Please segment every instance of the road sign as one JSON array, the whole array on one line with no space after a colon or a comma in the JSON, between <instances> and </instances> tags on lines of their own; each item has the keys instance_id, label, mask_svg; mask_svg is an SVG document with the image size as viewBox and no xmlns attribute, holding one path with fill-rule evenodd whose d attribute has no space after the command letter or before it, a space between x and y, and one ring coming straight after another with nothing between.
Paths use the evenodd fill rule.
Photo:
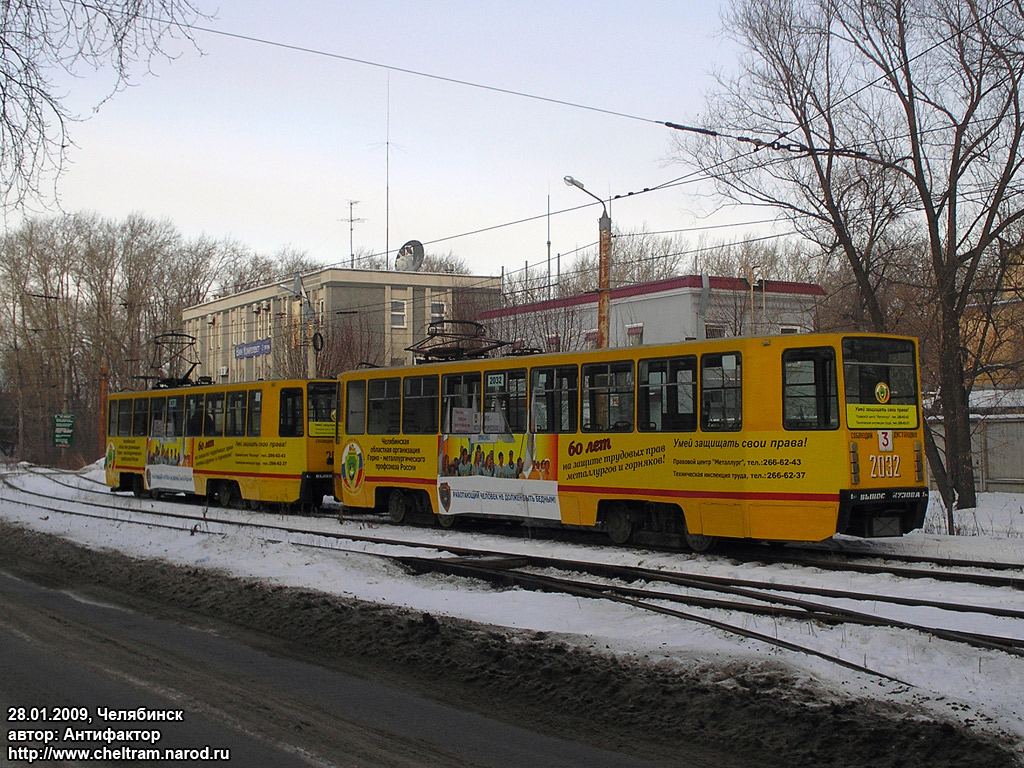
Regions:
<instances>
[{"instance_id":1,"label":"road sign","mask_svg":"<svg viewBox=\"0 0 1024 768\"><path fill-rule=\"evenodd\" d=\"M54 414L55 421L54 444L57 447L70 447L73 435L74 418L74 414Z\"/></svg>"}]
</instances>

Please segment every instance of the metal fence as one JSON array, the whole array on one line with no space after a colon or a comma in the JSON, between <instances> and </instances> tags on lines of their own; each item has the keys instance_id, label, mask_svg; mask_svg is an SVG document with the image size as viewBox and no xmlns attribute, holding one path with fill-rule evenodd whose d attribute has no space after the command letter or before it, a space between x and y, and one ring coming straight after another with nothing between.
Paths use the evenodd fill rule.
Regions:
<instances>
[{"instance_id":1,"label":"metal fence","mask_svg":"<svg viewBox=\"0 0 1024 768\"><path fill-rule=\"evenodd\" d=\"M1024 414L1004 414L976 415L971 416L972 438L972 454L977 490L983 492L1024 493ZM941 420L932 420L931 425L940 454L944 452L944 438ZM929 483L933 490L937 488L930 472Z\"/></svg>"},{"instance_id":2,"label":"metal fence","mask_svg":"<svg viewBox=\"0 0 1024 768\"><path fill-rule=\"evenodd\" d=\"M998 415L972 420L972 449L979 491L1024 492L1024 415Z\"/></svg>"}]
</instances>

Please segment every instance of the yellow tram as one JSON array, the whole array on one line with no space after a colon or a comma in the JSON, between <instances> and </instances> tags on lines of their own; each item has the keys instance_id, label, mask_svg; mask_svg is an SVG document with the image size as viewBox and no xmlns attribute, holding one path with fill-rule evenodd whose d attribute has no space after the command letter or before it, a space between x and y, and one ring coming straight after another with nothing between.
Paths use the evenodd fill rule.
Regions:
<instances>
[{"instance_id":1,"label":"yellow tram","mask_svg":"<svg viewBox=\"0 0 1024 768\"><path fill-rule=\"evenodd\" d=\"M225 506L245 501L253 506L265 502L316 505L333 492L333 466L338 386L336 381L279 380L227 385L204 384L110 395L107 414L106 483L114 490L132 490L136 495L174 493L199 494Z\"/></svg>"},{"instance_id":2,"label":"yellow tram","mask_svg":"<svg viewBox=\"0 0 1024 768\"><path fill-rule=\"evenodd\" d=\"M813 542L841 533L868 537L901 535L922 525L927 504L916 340L904 337L860 334L817 334L721 339L660 345L432 363L406 368L357 370L340 375L343 419L338 435L335 496L347 506L385 508L396 523L414 511L432 512L445 527L466 515L542 521L604 529L615 542L626 542L637 531L680 535L693 550L707 550L719 537Z\"/></svg>"}]
</instances>

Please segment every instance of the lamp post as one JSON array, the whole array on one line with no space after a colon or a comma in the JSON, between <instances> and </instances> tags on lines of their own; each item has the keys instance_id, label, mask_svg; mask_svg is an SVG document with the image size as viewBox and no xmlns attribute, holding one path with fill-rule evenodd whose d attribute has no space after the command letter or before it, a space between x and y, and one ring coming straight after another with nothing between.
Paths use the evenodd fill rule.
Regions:
<instances>
[{"instance_id":1,"label":"lamp post","mask_svg":"<svg viewBox=\"0 0 1024 768\"><path fill-rule=\"evenodd\" d=\"M569 186L575 186L598 201L602 206L603 212L599 222L599 292L598 315L598 348L607 348L609 339L610 278L611 242L611 220L603 200L586 189L582 183L571 176L564 176L564 182Z\"/></svg>"}]
</instances>

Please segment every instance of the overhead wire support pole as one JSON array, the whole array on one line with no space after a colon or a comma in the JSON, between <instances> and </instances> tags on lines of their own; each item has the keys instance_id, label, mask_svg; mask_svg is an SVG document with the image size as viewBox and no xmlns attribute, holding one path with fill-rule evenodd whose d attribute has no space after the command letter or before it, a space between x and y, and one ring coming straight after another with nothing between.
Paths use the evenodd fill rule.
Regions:
<instances>
[{"instance_id":1,"label":"overhead wire support pole","mask_svg":"<svg viewBox=\"0 0 1024 768\"><path fill-rule=\"evenodd\" d=\"M598 314L598 348L603 349L608 347L610 318L610 272L611 250L611 220L604 201L585 188L583 184L571 176L566 176L563 181L569 186L575 186L598 201L602 206L603 211L599 223L599 291Z\"/></svg>"}]
</instances>

